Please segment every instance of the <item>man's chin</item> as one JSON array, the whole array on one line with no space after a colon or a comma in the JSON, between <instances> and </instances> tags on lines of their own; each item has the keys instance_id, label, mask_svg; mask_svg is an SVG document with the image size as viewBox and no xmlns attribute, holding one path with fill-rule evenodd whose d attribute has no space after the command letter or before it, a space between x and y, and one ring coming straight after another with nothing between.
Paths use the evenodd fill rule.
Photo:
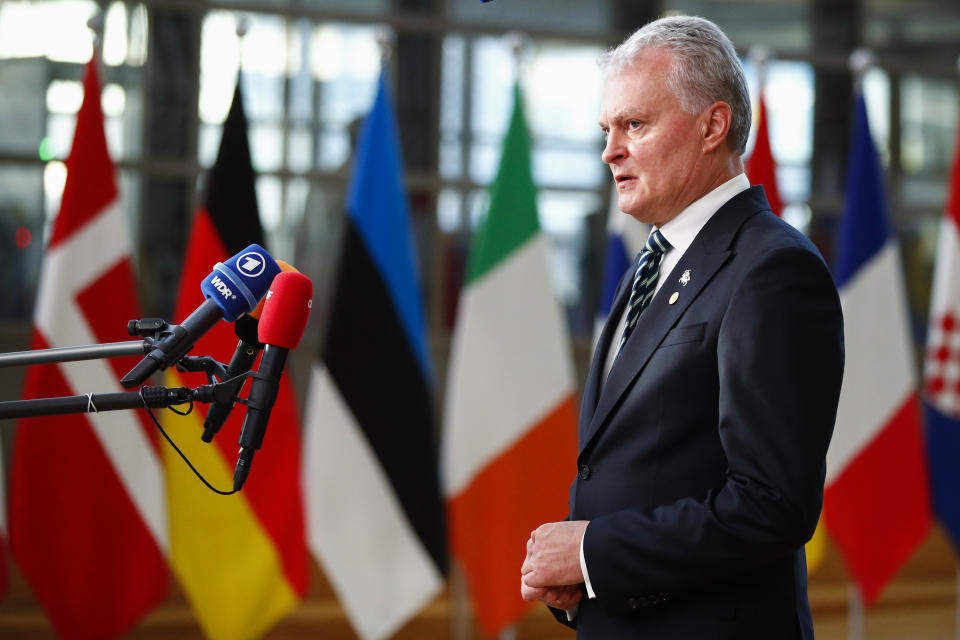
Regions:
<instances>
[{"instance_id":1,"label":"man's chin","mask_svg":"<svg viewBox=\"0 0 960 640\"><path fill-rule=\"evenodd\" d=\"M644 214L644 208L633 198L618 198L618 207L620 211L641 222L646 222Z\"/></svg>"}]
</instances>

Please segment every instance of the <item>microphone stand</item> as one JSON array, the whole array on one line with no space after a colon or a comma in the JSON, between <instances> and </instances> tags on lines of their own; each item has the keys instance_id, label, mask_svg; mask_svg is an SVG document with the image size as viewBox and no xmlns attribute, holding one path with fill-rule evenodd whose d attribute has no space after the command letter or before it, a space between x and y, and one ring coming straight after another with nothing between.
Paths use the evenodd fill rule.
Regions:
<instances>
[{"instance_id":1,"label":"microphone stand","mask_svg":"<svg viewBox=\"0 0 960 640\"><path fill-rule=\"evenodd\" d=\"M145 355L152 348L152 344L147 340L143 340L79 346L52 348L47 349L15 352L0 354L0 367L22 366L108 358L141 355Z\"/></svg>"},{"instance_id":2,"label":"microphone stand","mask_svg":"<svg viewBox=\"0 0 960 640\"><path fill-rule=\"evenodd\" d=\"M212 402L217 394L218 383L195 388L179 387L172 388L143 386L139 391L93 394L0 402L0 419L47 416L145 408L164 408L193 401Z\"/></svg>"},{"instance_id":3,"label":"microphone stand","mask_svg":"<svg viewBox=\"0 0 960 640\"><path fill-rule=\"evenodd\" d=\"M227 367L210 356L192 357L183 355L175 363L180 371L205 373L209 383L196 388L143 386L137 391L81 395L0 402L0 420L4 419L91 413L116 410L166 408L182 404L197 402L224 404L235 402L246 405L248 401L237 396L247 378L256 374L248 372L227 378ZM139 335L144 340L72 347L66 347L0 354L0 366L31 365L149 354L163 336L180 328L157 317L130 321L127 328L131 336ZM216 488L202 475L166 432L151 411L151 416L158 429L204 485L217 494L230 495L238 490L224 491Z\"/></svg>"},{"instance_id":4,"label":"microphone stand","mask_svg":"<svg viewBox=\"0 0 960 640\"><path fill-rule=\"evenodd\" d=\"M130 320L127 325L127 333L132 336L141 336L142 340L68 347L63 347L23 351L0 354L0 367L23 366L141 355L145 355L153 349L155 341L170 329L170 325L162 318L146 318L138 320Z\"/></svg>"},{"instance_id":5,"label":"microphone stand","mask_svg":"<svg viewBox=\"0 0 960 640\"><path fill-rule=\"evenodd\" d=\"M144 408L165 408L194 401L208 403L246 402L235 397L249 373L226 379L226 366L209 356L195 357L184 356L177 364L179 369L190 372L205 372L210 383L196 388L180 387L171 388L143 386L138 391L92 394L0 402L0 419L32 417ZM15 352L0 355L0 367L35 365L139 355L146 355L154 348L156 339L171 327L163 319L147 318L128 322L129 335L140 335L143 340Z\"/></svg>"}]
</instances>

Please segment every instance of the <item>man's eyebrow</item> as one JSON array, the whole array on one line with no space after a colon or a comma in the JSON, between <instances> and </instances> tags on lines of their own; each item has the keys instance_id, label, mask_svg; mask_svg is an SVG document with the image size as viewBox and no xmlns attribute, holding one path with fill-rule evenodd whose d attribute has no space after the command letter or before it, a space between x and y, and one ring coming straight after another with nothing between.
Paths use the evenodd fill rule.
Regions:
<instances>
[{"instance_id":1,"label":"man's eyebrow","mask_svg":"<svg viewBox=\"0 0 960 640\"><path fill-rule=\"evenodd\" d=\"M608 125L605 123L617 123L629 119L638 119L642 116L636 113L637 109L627 108L622 108L610 114L607 118L601 117L598 122L601 128L603 128Z\"/></svg>"},{"instance_id":2,"label":"man's eyebrow","mask_svg":"<svg viewBox=\"0 0 960 640\"><path fill-rule=\"evenodd\" d=\"M608 127L608 123L615 123L622 119L623 115L622 110L613 113L606 117L602 116L600 118L598 121L599 126L602 128Z\"/></svg>"}]
</instances>

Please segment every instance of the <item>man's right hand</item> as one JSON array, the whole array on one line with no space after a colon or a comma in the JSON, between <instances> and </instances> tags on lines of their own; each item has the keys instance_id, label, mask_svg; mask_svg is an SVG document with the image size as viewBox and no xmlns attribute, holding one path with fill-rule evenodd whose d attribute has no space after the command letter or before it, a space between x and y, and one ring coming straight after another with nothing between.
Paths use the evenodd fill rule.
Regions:
<instances>
[{"instance_id":1,"label":"man's right hand","mask_svg":"<svg viewBox=\"0 0 960 640\"><path fill-rule=\"evenodd\" d=\"M557 609L568 610L578 605L582 597L582 592L579 585L569 585L555 586L547 588L530 587L521 578L521 595L524 600L529 602L538 601L542 602L551 607Z\"/></svg>"}]
</instances>

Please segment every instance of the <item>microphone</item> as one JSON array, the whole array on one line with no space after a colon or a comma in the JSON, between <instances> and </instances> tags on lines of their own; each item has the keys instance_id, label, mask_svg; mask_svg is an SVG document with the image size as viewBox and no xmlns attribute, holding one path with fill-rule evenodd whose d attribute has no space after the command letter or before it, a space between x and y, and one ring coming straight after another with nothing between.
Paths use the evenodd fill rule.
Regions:
<instances>
[{"instance_id":1,"label":"microphone","mask_svg":"<svg viewBox=\"0 0 960 640\"><path fill-rule=\"evenodd\" d=\"M237 319L234 323L235 332L239 340L234 354L226 370L226 380L232 379L250 371L260 351L265 346L258 340L258 324L266 298L264 296L255 309ZM245 380L241 379L228 387L229 399L215 401L211 405L204 422L204 430L200 437L203 442L210 443L220 429L224 425L230 414ZM296 268L281 260L275 260L282 273L290 271L299 273Z\"/></svg>"},{"instance_id":2,"label":"microphone","mask_svg":"<svg viewBox=\"0 0 960 640\"><path fill-rule=\"evenodd\" d=\"M250 315L243 315L235 321L234 326L235 332L239 340L234 354L225 371L227 380L235 379L251 369L263 345L257 338L257 330L258 320ZM236 396L244 382L242 378L229 385L229 398L222 400L217 400L212 403L204 421L204 429L200 437L203 442L210 443L216 434L229 417L235 402Z\"/></svg>"},{"instance_id":3,"label":"microphone","mask_svg":"<svg viewBox=\"0 0 960 640\"><path fill-rule=\"evenodd\" d=\"M268 293L258 327L258 338L265 345L260 364L251 386L247 404L247 410L239 440L240 449L234 475L234 491L239 491L247 478L254 454L261 447L270 413L277 396L281 376L289 350L295 349L304 331L312 301L312 283L309 278L297 272L283 272L275 278Z\"/></svg>"},{"instance_id":4,"label":"microphone","mask_svg":"<svg viewBox=\"0 0 960 640\"><path fill-rule=\"evenodd\" d=\"M163 370L183 357L193 346L198 339L215 325L221 318L231 323L241 315L252 310L263 296L280 269L268 252L257 244L252 244L225 262L216 264L200 286L205 298L204 302L179 325L154 345L154 349L121 379L121 384L127 388L138 386L158 370Z\"/></svg>"}]
</instances>

